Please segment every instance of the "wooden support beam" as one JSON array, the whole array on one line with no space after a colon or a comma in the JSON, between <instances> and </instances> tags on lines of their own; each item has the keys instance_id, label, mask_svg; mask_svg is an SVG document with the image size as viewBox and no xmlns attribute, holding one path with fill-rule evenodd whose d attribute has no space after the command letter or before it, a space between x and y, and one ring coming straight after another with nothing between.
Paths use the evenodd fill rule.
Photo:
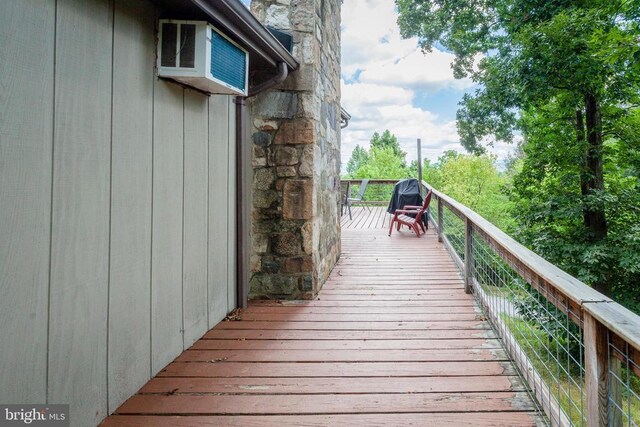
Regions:
<instances>
[{"instance_id":1,"label":"wooden support beam","mask_svg":"<svg viewBox=\"0 0 640 427\"><path fill-rule=\"evenodd\" d=\"M249 174L251 174L250 161L250 155L247 148L245 128L246 124L246 98L238 96L235 100L236 106L236 272L237 284L236 305L240 308L246 308L248 303L249 285L249 273L250 237L249 233L250 221L249 207L247 202L251 200L250 191L251 193Z\"/></svg>"},{"instance_id":2,"label":"wooden support beam","mask_svg":"<svg viewBox=\"0 0 640 427\"><path fill-rule=\"evenodd\" d=\"M470 294L472 290L473 268L473 253L472 248L473 242L472 227L472 223L469 219L465 217L465 242L464 265L465 293Z\"/></svg>"},{"instance_id":3,"label":"wooden support beam","mask_svg":"<svg viewBox=\"0 0 640 427\"><path fill-rule=\"evenodd\" d=\"M417 155L418 177L418 182L421 184L422 182L423 177L422 164L421 143L421 139L417 139ZM423 185L419 185L419 191L422 196L422 186Z\"/></svg>"},{"instance_id":4,"label":"wooden support beam","mask_svg":"<svg viewBox=\"0 0 640 427\"><path fill-rule=\"evenodd\" d=\"M438 203L437 207L438 211L437 227L438 235L438 241L441 242L443 241L443 204L442 200L439 196L437 199Z\"/></svg>"}]
</instances>

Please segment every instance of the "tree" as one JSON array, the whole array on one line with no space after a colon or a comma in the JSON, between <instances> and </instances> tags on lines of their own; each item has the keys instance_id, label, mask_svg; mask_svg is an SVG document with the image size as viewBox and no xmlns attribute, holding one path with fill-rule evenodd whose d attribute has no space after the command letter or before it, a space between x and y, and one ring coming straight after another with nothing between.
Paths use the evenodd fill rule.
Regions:
<instances>
[{"instance_id":1,"label":"tree","mask_svg":"<svg viewBox=\"0 0 640 427\"><path fill-rule=\"evenodd\" d=\"M386 129L381 136L377 131L373 134L370 140L371 147L369 151L358 145L353 150L346 169L348 176L354 178L371 178L386 179L403 178L408 177L411 171L407 168L406 157L406 153L401 149L396 136Z\"/></svg>"},{"instance_id":2,"label":"tree","mask_svg":"<svg viewBox=\"0 0 640 427\"><path fill-rule=\"evenodd\" d=\"M378 132L374 133L371 139L371 147L369 152L358 145L353 151L347 165L348 178L401 179L417 176L417 168L407 167L406 157L406 153L400 149L396 136L386 129L381 136ZM372 200L381 201L388 200L394 185L377 185L370 187L367 191L367 199Z\"/></svg>"},{"instance_id":3,"label":"tree","mask_svg":"<svg viewBox=\"0 0 640 427\"><path fill-rule=\"evenodd\" d=\"M366 178L389 179L400 179L407 178L408 170L405 165L404 159L398 156L392 147L374 147L370 149L367 163L361 166L354 174L354 178Z\"/></svg>"},{"instance_id":4,"label":"tree","mask_svg":"<svg viewBox=\"0 0 640 427\"><path fill-rule=\"evenodd\" d=\"M609 283L612 297L640 313L640 299L634 285L640 282L640 190L640 111L636 110L620 118L604 140L603 149L605 191L599 196L584 196L581 186L581 160L585 153L580 144L567 144L575 135L575 121L558 105L551 103L545 109L523 115L523 126L529 136L523 147L526 154L521 163L522 171L515 175L511 197L517 208L514 213L518 226L516 237L560 267L587 283ZM603 203L608 225L607 238L594 243L585 226L582 205L592 202Z\"/></svg>"},{"instance_id":5,"label":"tree","mask_svg":"<svg viewBox=\"0 0 640 427\"><path fill-rule=\"evenodd\" d=\"M392 148L394 155L401 159L404 165L406 165L406 153L401 149L396 136L389 131L390 130L385 130L381 135L377 132L374 133L370 141L371 148Z\"/></svg>"},{"instance_id":6,"label":"tree","mask_svg":"<svg viewBox=\"0 0 640 427\"><path fill-rule=\"evenodd\" d=\"M606 191L603 154L604 137L625 106L637 105L639 101L640 65L640 49L637 42L640 33L638 19L640 2L636 0L430 0L396 0L400 14L399 23L403 37L418 36L423 49L429 50L437 43L452 51L456 57L453 67L456 77L470 76L480 86L474 95L465 95L457 115L458 129L464 146L471 152L480 153L485 151L482 141L491 136L497 140L512 141L514 130L522 129L526 139L530 130L524 128L521 113L535 114L551 102L562 108L562 117L573 117L573 134L570 139L580 149L578 186L581 195L576 201L582 212L582 224L591 243L596 244L605 240L608 232L606 213ZM610 293L610 282L605 278L592 284L601 292Z\"/></svg>"},{"instance_id":7,"label":"tree","mask_svg":"<svg viewBox=\"0 0 640 427\"><path fill-rule=\"evenodd\" d=\"M511 204L507 195L503 190L507 183L507 179L498 170L495 165L496 160L495 156L483 155L464 155L451 150L445 152L434 165L426 164L424 170L428 180L434 187L474 210L499 227L509 232L512 227Z\"/></svg>"},{"instance_id":8,"label":"tree","mask_svg":"<svg viewBox=\"0 0 640 427\"><path fill-rule=\"evenodd\" d=\"M361 145L356 145L348 162L346 170L349 177L353 177L356 171L366 164L368 160L369 156L368 152L363 148L359 146Z\"/></svg>"}]
</instances>

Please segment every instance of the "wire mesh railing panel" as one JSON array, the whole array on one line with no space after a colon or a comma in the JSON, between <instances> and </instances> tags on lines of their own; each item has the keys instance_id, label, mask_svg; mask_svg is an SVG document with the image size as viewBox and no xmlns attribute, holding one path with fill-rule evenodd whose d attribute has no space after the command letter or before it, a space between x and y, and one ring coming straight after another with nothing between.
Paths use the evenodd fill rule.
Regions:
<instances>
[{"instance_id":1,"label":"wire mesh railing panel","mask_svg":"<svg viewBox=\"0 0 640 427\"><path fill-rule=\"evenodd\" d=\"M430 217L432 222L436 227L437 229L438 222L439 224L438 217L437 198L433 198L430 204L428 211L429 217Z\"/></svg>"},{"instance_id":2,"label":"wire mesh railing panel","mask_svg":"<svg viewBox=\"0 0 640 427\"><path fill-rule=\"evenodd\" d=\"M552 425L635 427L640 426L640 317L560 269L518 243L474 212L437 190L432 190L438 208L430 211L431 220L438 226L439 236L464 274L465 280L502 343L533 397Z\"/></svg>"},{"instance_id":3,"label":"wire mesh railing panel","mask_svg":"<svg viewBox=\"0 0 640 427\"><path fill-rule=\"evenodd\" d=\"M395 185L394 183L380 183L373 181L375 182L369 182L365 190L363 202L367 204L383 205L387 205L389 202L393 193ZM358 195L361 187L361 182L350 182L349 191L351 197ZM342 182L348 182L347 180Z\"/></svg>"},{"instance_id":4,"label":"wire mesh railing panel","mask_svg":"<svg viewBox=\"0 0 640 427\"><path fill-rule=\"evenodd\" d=\"M475 294L487 317L502 339L505 347L528 384L538 403L554 425L586 425L585 409L586 403L585 390L584 351L581 327L571 319L580 319L580 313L575 313L566 299L537 291L543 288L540 278L520 266L507 263L511 256L480 233L474 231L472 237L472 274Z\"/></svg>"},{"instance_id":5,"label":"wire mesh railing panel","mask_svg":"<svg viewBox=\"0 0 640 427\"><path fill-rule=\"evenodd\" d=\"M608 331L607 335L608 357L607 366L608 370L607 374L609 383L608 406L609 425L616 426L640 426L640 367L638 363L638 352L612 332Z\"/></svg>"},{"instance_id":6,"label":"wire mesh railing panel","mask_svg":"<svg viewBox=\"0 0 640 427\"><path fill-rule=\"evenodd\" d=\"M461 260L464 261L465 243L465 224L463 219L462 219L446 206L442 210L442 233L444 237L446 237L452 248Z\"/></svg>"},{"instance_id":7,"label":"wire mesh railing panel","mask_svg":"<svg viewBox=\"0 0 640 427\"><path fill-rule=\"evenodd\" d=\"M374 202L377 204L388 204L390 200L394 190L395 184L369 184L365 192L365 200L368 202ZM359 187L358 189L353 191L359 191Z\"/></svg>"}]
</instances>

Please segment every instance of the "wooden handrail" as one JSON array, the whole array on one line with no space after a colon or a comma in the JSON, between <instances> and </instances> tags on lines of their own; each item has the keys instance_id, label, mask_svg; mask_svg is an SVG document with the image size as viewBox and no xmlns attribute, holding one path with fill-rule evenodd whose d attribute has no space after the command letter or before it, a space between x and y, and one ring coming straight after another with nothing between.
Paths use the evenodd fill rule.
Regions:
<instances>
[{"instance_id":1,"label":"wooden handrail","mask_svg":"<svg viewBox=\"0 0 640 427\"><path fill-rule=\"evenodd\" d=\"M552 284L566 296L576 303L581 304L592 302L612 302L612 300L567 273L522 245L491 223L472 210L446 195L434 189L430 185L423 181L422 185L432 190L435 197L442 200L449 208L459 213L462 219L468 218L476 229L482 232L506 251L510 253L544 280Z\"/></svg>"},{"instance_id":2,"label":"wooden handrail","mask_svg":"<svg viewBox=\"0 0 640 427\"><path fill-rule=\"evenodd\" d=\"M395 184L400 181L398 180L400 179L369 179L369 184L387 184L391 185ZM361 183L363 179L341 179L341 182L347 182L351 184L356 184Z\"/></svg>"},{"instance_id":3,"label":"wooden handrail","mask_svg":"<svg viewBox=\"0 0 640 427\"><path fill-rule=\"evenodd\" d=\"M620 391L611 383L609 376L611 359L623 357L609 350L610 342L619 346L628 345L625 357L633 362L631 369L640 376L640 317L554 265L516 241L494 225L472 210L422 181L423 188L433 190L433 196L438 204L438 220L436 225L438 232L439 240L444 242L462 267L465 278L465 289L469 289L472 283L477 284L472 276L473 232L477 233L487 244L493 247L500 258L504 261L548 301L567 314L570 319L582 328L583 343L585 351L585 393L587 405L585 415L588 426L606 426L609 421L609 397L619 395ZM443 232L443 206L448 209L465 223L465 259L463 264Z\"/></svg>"},{"instance_id":4,"label":"wooden handrail","mask_svg":"<svg viewBox=\"0 0 640 427\"><path fill-rule=\"evenodd\" d=\"M394 185L399 182L399 179L369 179L368 185ZM388 202L388 200L364 200L358 204L375 206L386 205ZM364 179L341 179L340 182L343 183L348 183L349 185L356 184L360 184Z\"/></svg>"}]
</instances>

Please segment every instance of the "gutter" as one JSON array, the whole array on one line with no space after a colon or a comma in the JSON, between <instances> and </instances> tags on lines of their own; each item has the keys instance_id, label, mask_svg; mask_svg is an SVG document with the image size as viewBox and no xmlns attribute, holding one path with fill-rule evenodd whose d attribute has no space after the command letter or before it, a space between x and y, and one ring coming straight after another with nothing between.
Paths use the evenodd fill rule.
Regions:
<instances>
[{"instance_id":1,"label":"gutter","mask_svg":"<svg viewBox=\"0 0 640 427\"><path fill-rule=\"evenodd\" d=\"M276 57L280 58L292 71L298 68L299 64L291 54L271 33L249 10L237 0L210 0L219 4L223 4L231 10L241 21L255 32L255 36L267 45L270 50L272 50Z\"/></svg>"},{"instance_id":2,"label":"gutter","mask_svg":"<svg viewBox=\"0 0 640 427\"><path fill-rule=\"evenodd\" d=\"M285 81L289 74L287 65L283 61L277 65L278 70L277 74L266 81L257 85L253 87L249 88L249 92L247 98L252 97L281 83Z\"/></svg>"},{"instance_id":3,"label":"gutter","mask_svg":"<svg viewBox=\"0 0 640 427\"><path fill-rule=\"evenodd\" d=\"M259 55L273 67L277 67L279 63L284 62L292 71L297 69L300 65L291 54L248 9L237 0L189 0L217 22L246 46ZM238 24L233 22L220 10L223 10L237 20Z\"/></svg>"},{"instance_id":4,"label":"gutter","mask_svg":"<svg viewBox=\"0 0 640 427\"><path fill-rule=\"evenodd\" d=\"M345 109L341 107L341 129L343 129L347 127L351 118L351 116Z\"/></svg>"}]
</instances>

